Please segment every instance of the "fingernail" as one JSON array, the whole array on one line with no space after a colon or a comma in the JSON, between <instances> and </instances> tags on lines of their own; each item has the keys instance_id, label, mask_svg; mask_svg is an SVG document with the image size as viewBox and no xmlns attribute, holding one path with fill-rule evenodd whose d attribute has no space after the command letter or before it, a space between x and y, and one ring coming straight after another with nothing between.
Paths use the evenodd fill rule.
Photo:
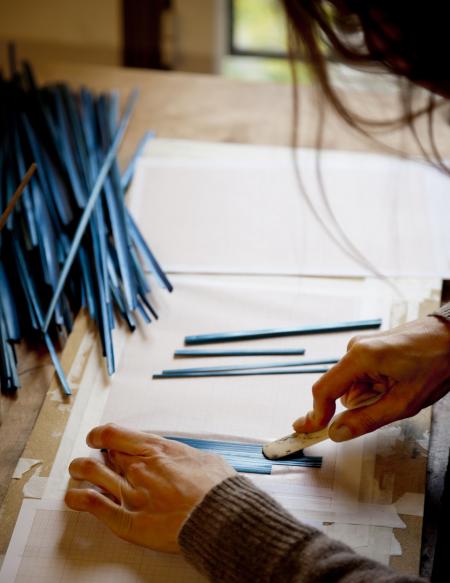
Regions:
<instances>
[{"instance_id":1,"label":"fingernail","mask_svg":"<svg viewBox=\"0 0 450 583\"><path fill-rule=\"evenodd\" d=\"M330 428L329 433L331 439L336 442L343 442L352 439L352 434L349 428L344 425L342 425L335 428L333 427Z\"/></svg>"}]
</instances>

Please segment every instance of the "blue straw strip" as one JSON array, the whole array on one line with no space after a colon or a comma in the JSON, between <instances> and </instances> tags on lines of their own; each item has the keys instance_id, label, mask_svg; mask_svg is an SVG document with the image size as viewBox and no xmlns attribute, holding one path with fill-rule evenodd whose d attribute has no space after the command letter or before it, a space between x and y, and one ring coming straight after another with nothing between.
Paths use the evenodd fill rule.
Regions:
<instances>
[{"instance_id":1,"label":"blue straw strip","mask_svg":"<svg viewBox=\"0 0 450 583\"><path fill-rule=\"evenodd\" d=\"M257 370L247 371L235 371L213 372L183 373L171 374L157 373L152 376L153 379L169 379L192 378L221 377L246 376L261 376L278 375L301 374L307 374L324 373L329 370L327 367L315 368L302 367L297 369L292 368L286 369Z\"/></svg>"},{"instance_id":2,"label":"blue straw strip","mask_svg":"<svg viewBox=\"0 0 450 583\"><path fill-rule=\"evenodd\" d=\"M315 365L334 364L340 359L334 358L324 359L308 360L288 362L255 363L243 365L215 366L209 367L198 367L179 369L168 369L161 371L164 375L193 373L237 371L244 370L266 369L270 369L307 366Z\"/></svg>"},{"instance_id":3,"label":"blue straw strip","mask_svg":"<svg viewBox=\"0 0 450 583\"><path fill-rule=\"evenodd\" d=\"M18 241L14 241L14 247L16 254L18 268L24 290L27 296L30 312L33 313L41 330L43 327L43 318L37 294L33 284L32 278L28 272L27 265ZM47 332L43 331L44 340L46 344L61 385L64 394L68 396L72 394L70 387L52 342Z\"/></svg>"},{"instance_id":4,"label":"blue straw strip","mask_svg":"<svg viewBox=\"0 0 450 583\"><path fill-rule=\"evenodd\" d=\"M324 324L309 326L255 330L214 333L210 334L194 335L185 337L185 345L192 345L250 340L291 336L351 331L380 328L382 321L381 319L372 319L370 320L364 320Z\"/></svg>"},{"instance_id":5,"label":"blue straw strip","mask_svg":"<svg viewBox=\"0 0 450 583\"><path fill-rule=\"evenodd\" d=\"M121 177L121 185L124 192L127 190L130 184L136 167L137 161L142 154L147 144L150 140L155 138L156 134L152 131L147 131L139 143L134 153Z\"/></svg>"},{"instance_id":6,"label":"blue straw strip","mask_svg":"<svg viewBox=\"0 0 450 583\"><path fill-rule=\"evenodd\" d=\"M288 356L290 355L295 356L304 355L306 349L301 348L297 349L257 349L225 350L189 349L179 349L174 352L174 356L183 358L220 357L235 357L258 356Z\"/></svg>"},{"instance_id":7,"label":"blue straw strip","mask_svg":"<svg viewBox=\"0 0 450 583\"><path fill-rule=\"evenodd\" d=\"M148 267L155 277L161 287L166 289L170 292L173 292L173 287L155 257L139 230L129 211L127 209L127 219L128 225L132 239L143 259L147 264Z\"/></svg>"}]
</instances>

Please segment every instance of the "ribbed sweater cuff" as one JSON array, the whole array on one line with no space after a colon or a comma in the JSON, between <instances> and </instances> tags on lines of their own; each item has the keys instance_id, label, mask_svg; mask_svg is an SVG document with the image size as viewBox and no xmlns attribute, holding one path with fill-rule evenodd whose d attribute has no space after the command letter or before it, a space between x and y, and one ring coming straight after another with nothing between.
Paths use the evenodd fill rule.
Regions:
<instances>
[{"instance_id":1,"label":"ribbed sweater cuff","mask_svg":"<svg viewBox=\"0 0 450 583\"><path fill-rule=\"evenodd\" d=\"M449 324L450 322L450 303L445 303L442 307L428 315L432 316L436 316L446 320Z\"/></svg>"},{"instance_id":2,"label":"ribbed sweater cuff","mask_svg":"<svg viewBox=\"0 0 450 583\"><path fill-rule=\"evenodd\" d=\"M209 576L210 580L225 583L234 583L246 581L257 581L261 583L274 579L277 568L293 547L320 533L316 529L300 524L275 501L257 488L247 479L241 476L236 476L227 479L211 490L199 506L195 508L179 535L179 543L186 558L198 569Z\"/></svg>"}]
</instances>

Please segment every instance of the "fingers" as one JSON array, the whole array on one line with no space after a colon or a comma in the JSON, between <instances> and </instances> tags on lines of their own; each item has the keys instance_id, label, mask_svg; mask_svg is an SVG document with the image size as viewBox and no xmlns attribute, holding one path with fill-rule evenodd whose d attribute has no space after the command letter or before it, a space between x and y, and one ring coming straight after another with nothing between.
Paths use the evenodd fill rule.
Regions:
<instances>
[{"instance_id":1,"label":"fingers","mask_svg":"<svg viewBox=\"0 0 450 583\"><path fill-rule=\"evenodd\" d=\"M329 429L329 435L331 439L337 442L346 441L373 431L396 420L402 419L409 414L404 403L390 394L386 394L370 405L364 406L344 412L338 416Z\"/></svg>"},{"instance_id":2,"label":"fingers","mask_svg":"<svg viewBox=\"0 0 450 583\"><path fill-rule=\"evenodd\" d=\"M123 478L109 468L104 464L92 458L77 458L72 461L69 467L69 472L72 477L77 480L83 480L88 481L109 493L118 501L122 501L124 497L129 499L132 494L130 487Z\"/></svg>"},{"instance_id":3,"label":"fingers","mask_svg":"<svg viewBox=\"0 0 450 583\"><path fill-rule=\"evenodd\" d=\"M327 425L335 413L336 405L336 400L347 392L362 376L362 370L358 362L353 358L349 358L348 352L341 360L318 380L314 385L312 389L313 395L313 410L307 413L307 415L296 420L293 425L295 431L308 433L321 430Z\"/></svg>"},{"instance_id":4,"label":"fingers","mask_svg":"<svg viewBox=\"0 0 450 583\"><path fill-rule=\"evenodd\" d=\"M65 502L69 508L78 511L83 511L88 512L96 517L110 528L114 532L118 535L125 538L130 529L131 523L131 516L128 511L120 506L97 491L88 489L69 489L65 496Z\"/></svg>"},{"instance_id":5,"label":"fingers","mask_svg":"<svg viewBox=\"0 0 450 583\"><path fill-rule=\"evenodd\" d=\"M87 437L87 443L90 447L100 449L112 449L123 452L130 455L146 455L150 446L163 440L161 437L138 431L134 431L129 429L120 427L113 424L104 425L96 427L90 431Z\"/></svg>"},{"instance_id":6,"label":"fingers","mask_svg":"<svg viewBox=\"0 0 450 583\"><path fill-rule=\"evenodd\" d=\"M119 473L125 476L128 481L134 486L138 486L142 483L143 479L148 478L149 470L147 457L145 462L142 458L125 454L112 450L111 449L108 453L109 460L113 468Z\"/></svg>"},{"instance_id":7,"label":"fingers","mask_svg":"<svg viewBox=\"0 0 450 583\"><path fill-rule=\"evenodd\" d=\"M362 383L357 381L341 398L341 403L348 409L352 409L363 405L367 405L381 397L382 394L387 390L385 385L370 382Z\"/></svg>"}]
</instances>

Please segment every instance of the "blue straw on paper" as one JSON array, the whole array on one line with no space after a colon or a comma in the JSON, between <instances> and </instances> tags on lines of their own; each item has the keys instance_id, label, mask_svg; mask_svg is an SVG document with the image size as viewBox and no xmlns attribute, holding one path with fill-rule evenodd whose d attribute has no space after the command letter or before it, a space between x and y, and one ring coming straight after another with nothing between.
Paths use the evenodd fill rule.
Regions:
<instances>
[{"instance_id":1,"label":"blue straw on paper","mask_svg":"<svg viewBox=\"0 0 450 583\"><path fill-rule=\"evenodd\" d=\"M262 450L263 444L245 443L235 442L172 436L167 436L166 439L177 441L194 448L214 453L223 457L237 472L263 474L270 475L274 465L290 467L299 467L320 468L322 464L322 457L316 456L308 456L301 454L293 459L279 460L269 460L263 455Z\"/></svg>"},{"instance_id":2,"label":"blue straw on paper","mask_svg":"<svg viewBox=\"0 0 450 583\"><path fill-rule=\"evenodd\" d=\"M324 373L330 370L326 367L315 368L301 367L297 369L292 368L286 369L254 370L250 371L234 371L212 372L169 374L157 373L152 376L153 379L166 379L196 378L219 377L253 376L285 375L298 374L309 374Z\"/></svg>"},{"instance_id":3,"label":"blue straw on paper","mask_svg":"<svg viewBox=\"0 0 450 583\"><path fill-rule=\"evenodd\" d=\"M321 324L312 326L308 326L255 330L251 330L195 335L185 337L185 345L192 345L249 340L312 334L328 333L369 329L375 329L381 327L382 319L371 319L369 320L364 320Z\"/></svg>"},{"instance_id":4,"label":"blue straw on paper","mask_svg":"<svg viewBox=\"0 0 450 583\"><path fill-rule=\"evenodd\" d=\"M44 320L42 329L44 333L48 330L55 308L62 291L76 255L79 246L87 226L96 202L102 190L103 184L115 159L116 153L124 136L127 127L134 107L137 99L137 91L133 91L129 98L120 124L113 141L105 158L81 217L71 244L69 252L62 270L55 290Z\"/></svg>"},{"instance_id":5,"label":"blue straw on paper","mask_svg":"<svg viewBox=\"0 0 450 583\"><path fill-rule=\"evenodd\" d=\"M214 357L235 357L258 356L299 356L305 354L305 349L301 348L297 349L268 349L249 349L231 350L185 349L177 349L174 353L174 357L191 358Z\"/></svg>"},{"instance_id":6,"label":"blue straw on paper","mask_svg":"<svg viewBox=\"0 0 450 583\"><path fill-rule=\"evenodd\" d=\"M335 358L331 358L329 359L319 359L298 361L262 363L256 363L241 365L216 366L208 367L200 367L173 369L167 369L162 371L162 374L167 375L172 375L192 373L220 372L263 369L269 369L297 367L316 365L333 364L337 363L339 359Z\"/></svg>"}]
</instances>

